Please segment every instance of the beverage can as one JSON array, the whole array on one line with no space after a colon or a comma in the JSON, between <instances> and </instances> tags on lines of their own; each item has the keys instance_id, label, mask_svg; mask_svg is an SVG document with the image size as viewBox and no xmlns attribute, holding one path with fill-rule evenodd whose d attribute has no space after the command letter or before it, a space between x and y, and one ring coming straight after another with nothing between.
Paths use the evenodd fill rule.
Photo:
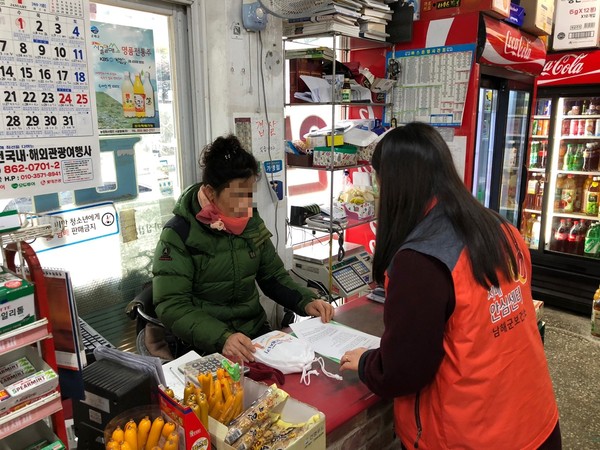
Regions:
<instances>
[{"instance_id":1,"label":"beverage can","mask_svg":"<svg viewBox=\"0 0 600 450\"><path fill-rule=\"evenodd\" d=\"M574 136L576 136L578 133L578 120L574 119L571 119L570 122L569 135Z\"/></svg>"},{"instance_id":2,"label":"beverage can","mask_svg":"<svg viewBox=\"0 0 600 450\"><path fill-rule=\"evenodd\" d=\"M570 123L571 121L567 119L564 119L562 122L561 132L561 136L568 136L570 131Z\"/></svg>"},{"instance_id":3,"label":"beverage can","mask_svg":"<svg viewBox=\"0 0 600 450\"><path fill-rule=\"evenodd\" d=\"M586 119L585 124L585 135L588 136L594 136L594 133L596 125L596 120L592 119Z\"/></svg>"},{"instance_id":4,"label":"beverage can","mask_svg":"<svg viewBox=\"0 0 600 450\"><path fill-rule=\"evenodd\" d=\"M582 136L586 135L585 134L586 120L584 119L580 119L576 122L578 122L578 128L577 135Z\"/></svg>"},{"instance_id":5,"label":"beverage can","mask_svg":"<svg viewBox=\"0 0 600 450\"><path fill-rule=\"evenodd\" d=\"M552 100L546 100L543 104L543 109L542 113L547 116L550 115L551 101Z\"/></svg>"},{"instance_id":6,"label":"beverage can","mask_svg":"<svg viewBox=\"0 0 600 450\"><path fill-rule=\"evenodd\" d=\"M542 130L541 134L544 136L548 136L549 130L549 120L542 120Z\"/></svg>"},{"instance_id":7,"label":"beverage can","mask_svg":"<svg viewBox=\"0 0 600 450\"><path fill-rule=\"evenodd\" d=\"M538 154L540 145L539 141L532 141L531 145L530 154L529 168L537 168L538 166Z\"/></svg>"}]
</instances>

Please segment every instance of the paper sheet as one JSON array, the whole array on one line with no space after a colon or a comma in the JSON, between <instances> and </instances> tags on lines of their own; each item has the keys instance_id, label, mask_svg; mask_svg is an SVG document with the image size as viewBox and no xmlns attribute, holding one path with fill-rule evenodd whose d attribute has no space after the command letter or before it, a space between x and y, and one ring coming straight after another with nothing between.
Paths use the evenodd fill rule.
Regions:
<instances>
[{"instance_id":1,"label":"paper sheet","mask_svg":"<svg viewBox=\"0 0 600 450\"><path fill-rule=\"evenodd\" d=\"M337 362L339 362L344 353L357 347L378 348L380 344L380 338L354 329L333 321L326 323L321 322L321 318L314 318L290 324L290 326L299 339L303 339L309 343L314 351Z\"/></svg>"}]
</instances>

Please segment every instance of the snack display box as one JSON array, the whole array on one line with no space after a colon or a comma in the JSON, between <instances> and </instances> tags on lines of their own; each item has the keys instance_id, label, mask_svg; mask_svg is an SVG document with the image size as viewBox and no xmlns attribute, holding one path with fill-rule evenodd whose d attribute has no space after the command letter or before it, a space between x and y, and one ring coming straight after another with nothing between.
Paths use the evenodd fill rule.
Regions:
<instances>
[{"instance_id":1,"label":"snack display box","mask_svg":"<svg viewBox=\"0 0 600 450\"><path fill-rule=\"evenodd\" d=\"M27 346L0 356L0 373L4 373L5 382L0 389L0 413L6 412L25 402L30 401L49 393L57 388L58 384L58 375L52 369L39 355L35 347Z\"/></svg>"},{"instance_id":2,"label":"snack display box","mask_svg":"<svg viewBox=\"0 0 600 450\"><path fill-rule=\"evenodd\" d=\"M273 409L273 412L280 414L281 420L292 423L306 422L317 414L320 418L302 435L294 442L287 447L288 450L322 450L326 448L325 420L325 415L313 407L287 396L286 400ZM209 417L209 430L211 437L211 442L215 450L233 450L235 448L225 442L225 437L228 431L228 427ZM244 388L245 394L244 403L244 407L247 408L261 395L268 389L267 385L246 378L244 381Z\"/></svg>"},{"instance_id":3,"label":"snack display box","mask_svg":"<svg viewBox=\"0 0 600 450\"><path fill-rule=\"evenodd\" d=\"M34 286L30 282L2 269L0 272L0 334L8 332L27 324L33 323L36 320L34 298Z\"/></svg>"},{"instance_id":4,"label":"snack display box","mask_svg":"<svg viewBox=\"0 0 600 450\"><path fill-rule=\"evenodd\" d=\"M0 441L0 450L66 450L65 446L60 440L43 421L39 421L26 428L6 437Z\"/></svg>"}]
</instances>

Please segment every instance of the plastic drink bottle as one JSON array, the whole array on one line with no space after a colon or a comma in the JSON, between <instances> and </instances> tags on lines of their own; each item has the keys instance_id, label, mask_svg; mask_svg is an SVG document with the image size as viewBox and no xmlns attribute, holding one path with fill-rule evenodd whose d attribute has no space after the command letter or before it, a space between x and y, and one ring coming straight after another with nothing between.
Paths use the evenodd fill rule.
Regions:
<instances>
[{"instance_id":1,"label":"plastic drink bottle","mask_svg":"<svg viewBox=\"0 0 600 450\"><path fill-rule=\"evenodd\" d=\"M532 225L531 232L530 248L534 249L538 249L539 245L540 232L541 228L541 223L539 215L535 220Z\"/></svg>"},{"instance_id":2,"label":"plastic drink bottle","mask_svg":"<svg viewBox=\"0 0 600 450\"><path fill-rule=\"evenodd\" d=\"M133 84L134 97L135 113L135 117L145 117L145 96L146 98L145 92L142 81L141 82L140 74L135 74L135 80Z\"/></svg>"},{"instance_id":3,"label":"plastic drink bottle","mask_svg":"<svg viewBox=\"0 0 600 450\"><path fill-rule=\"evenodd\" d=\"M596 291L593 297L592 307L591 328L591 333L593 336L600 337L600 286Z\"/></svg>"},{"instance_id":4,"label":"plastic drink bottle","mask_svg":"<svg viewBox=\"0 0 600 450\"><path fill-rule=\"evenodd\" d=\"M125 117L134 117L135 115L134 94L133 85L131 81L129 72L124 72L124 75L121 87L122 93L122 103L123 113Z\"/></svg>"},{"instance_id":5,"label":"plastic drink bottle","mask_svg":"<svg viewBox=\"0 0 600 450\"><path fill-rule=\"evenodd\" d=\"M560 204L562 211L567 212L573 212L576 194L576 190L577 186L573 175L568 175L564 183L561 194L561 199Z\"/></svg>"},{"instance_id":6,"label":"plastic drink bottle","mask_svg":"<svg viewBox=\"0 0 600 450\"><path fill-rule=\"evenodd\" d=\"M595 221L588 229L586 233L584 247L584 256L593 257L597 257L600 247L599 232L600 231L599 224Z\"/></svg>"},{"instance_id":7,"label":"plastic drink bottle","mask_svg":"<svg viewBox=\"0 0 600 450\"><path fill-rule=\"evenodd\" d=\"M555 188L554 201L554 212L558 212L562 211L561 202L562 195L562 191L564 184L565 178L563 174L558 174Z\"/></svg>"},{"instance_id":8,"label":"plastic drink bottle","mask_svg":"<svg viewBox=\"0 0 600 450\"><path fill-rule=\"evenodd\" d=\"M550 246L550 250L561 252L563 252L565 247L565 243L567 238L568 230L566 223L566 219L561 219L558 227L555 232Z\"/></svg>"},{"instance_id":9,"label":"plastic drink bottle","mask_svg":"<svg viewBox=\"0 0 600 450\"><path fill-rule=\"evenodd\" d=\"M155 117L155 99L154 90L150 78L150 73L146 71L144 79L143 86L145 94L145 117Z\"/></svg>"},{"instance_id":10,"label":"plastic drink bottle","mask_svg":"<svg viewBox=\"0 0 600 450\"><path fill-rule=\"evenodd\" d=\"M585 178L582 188L582 198L581 207L580 211L586 215L589 190L589 189L593 180L593 178L591 175Z\"/></svg>"},{"instance_id":11,"label":"plastic drink bottle","mask_svg":"<svg viewBox=\"0 0 600 450\"><path fill-rule=\"evenodd\" d=\"M576 254L579 240L580 227L580 223L576 220L571 228L570 228L567 240L565 251L568 253Z\"/></svg>"},{"instance_id":12,"label":"plastic drink bottle","mask_svg":"<svg viewBox=\"0 0 600 450\"><path fill-rule=\"evenodd\" d=\"M587 194L585 214L591 216L598 216L598 205L600 190L600 184L597 177L593 177L593 179L590 185Z\"/></svg>"},{"instance_id":13,"label":"plastic drink bottle","mask_svg":"<svg viewBox=\"0 0 600 450\"><path fill-rule=\"evenodd\" d=\"M539 188L539 183L538 179L537 174L534 173L528 181L527 183L526 200L526 209L533 209L535 206L536 193L537 195Z\"/></svg>"}]
</instances>

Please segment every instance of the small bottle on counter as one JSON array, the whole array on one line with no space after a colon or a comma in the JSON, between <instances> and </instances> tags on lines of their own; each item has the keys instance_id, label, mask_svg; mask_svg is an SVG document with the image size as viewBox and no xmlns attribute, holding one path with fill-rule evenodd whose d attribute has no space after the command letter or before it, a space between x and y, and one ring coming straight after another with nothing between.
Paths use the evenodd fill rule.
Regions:
<instances>
[{"instance_id":1,"label":"small bottle on counter","mask_svg":"<svg viewBox=\"0 0 600 450\"><path fill-rule=\"evenodd\" d=\"M341 99L342 103L350 103L352 98L351 88L350 83L348 78L345 78L342 86L341 93Z\"/></svg>"},{"instance_id":2,"label":"small bottle on counter","mask_svg":"<svg viewBox=\"0 0 600 450\"><path fill-rule=\"evenodd\" d=\"M591 333L593 336L600 337L600 286L596 291L593 298L592 306L591 329Z\"/></svg>"}]
</instances>

